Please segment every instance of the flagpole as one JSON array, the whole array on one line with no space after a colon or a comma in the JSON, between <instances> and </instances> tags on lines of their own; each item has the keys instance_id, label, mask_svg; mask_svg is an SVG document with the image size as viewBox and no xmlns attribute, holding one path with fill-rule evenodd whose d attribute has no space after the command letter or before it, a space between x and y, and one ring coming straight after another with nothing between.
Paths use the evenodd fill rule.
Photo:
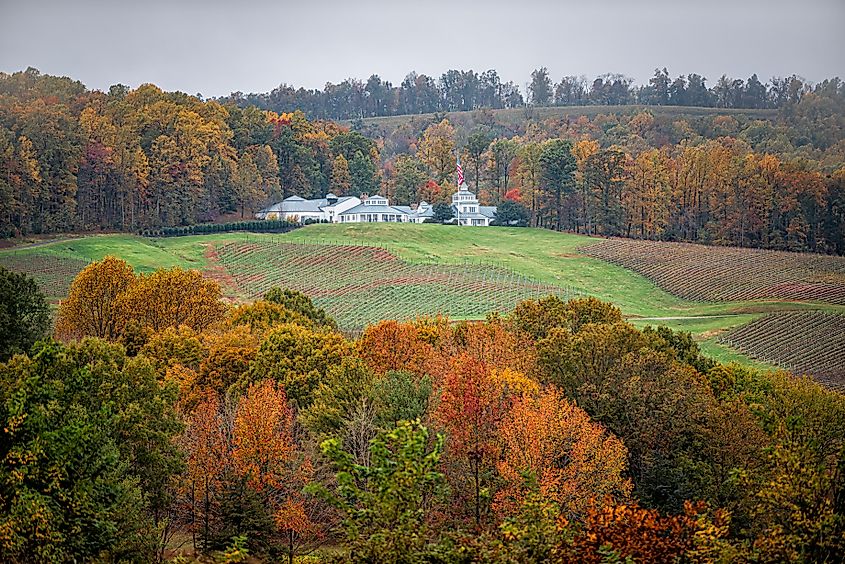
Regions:
<instances>
[{"instance_id":1,"label":"flagpole","mask_svg":"<svg viewBox=\"0 0 845 564\"><path fill-rule=\"evenodd\" d=\"M457 192L460 193L460 185L459 181L460 177L458 170L460 166L460 158L459 151L456 144L456 164L457 162L456 171L456 176ZM457 222L458 226L461 226L460 215L460 197L458 200L458 204L456 204L456 214Z\"/></svg>"}]
</instances>

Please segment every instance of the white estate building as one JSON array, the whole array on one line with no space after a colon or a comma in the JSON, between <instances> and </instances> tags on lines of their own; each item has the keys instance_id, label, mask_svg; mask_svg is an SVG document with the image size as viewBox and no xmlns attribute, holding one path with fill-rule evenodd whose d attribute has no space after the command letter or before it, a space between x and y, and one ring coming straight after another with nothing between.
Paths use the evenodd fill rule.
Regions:
<instances>
[{"instance_id":1,"label":"white estate building","mask_svg":"<svg viewBox=\"0 0 845 564\"><path fill-rule=\"evenodd\" d=\"M256 213L255 218L263 220L285 220L301 222L308 221L338 223L401 222L421 223L433 217L433 206L424 201L414 208L407 206L391 206L387 198L380 195L365 197L363 201L355 196L338 197L330 193L325 198L307 200L297 196L291 196ZM452 197L452 212L459 225L472 226L488 226L495 218L496 206L480 206L475 194L467 190L466 185L462 184L459 189Z\"/></svg>"},{"instance_id":2,"label":"white estate building","mask_svg":"<svg viewBox=\"0 0 845 564\"><path fill-rule=\"evenodd\" d=\"M337 215L362 203L360 199L354 196L346 197L338 197L329 192L325 198L308 200L295 195L289 197L260 211L255 214L256 219L283 220L302 222L308 220L317 221L338 222Z\"/></svg>"},{"instance_id":3,"label":"white estate building","mask_svg":"<svg viewBox=\"0 0 845 564\"><path fill-rule=\"evenodd\" d=\"M452 197L452 210L455 217L460 225L477 226L488 226L495 218L496 210L496 206L480 206L477 198L475 194L467 190L465 183L460 186L458 191Z\"/></svg>"}]
</instances>

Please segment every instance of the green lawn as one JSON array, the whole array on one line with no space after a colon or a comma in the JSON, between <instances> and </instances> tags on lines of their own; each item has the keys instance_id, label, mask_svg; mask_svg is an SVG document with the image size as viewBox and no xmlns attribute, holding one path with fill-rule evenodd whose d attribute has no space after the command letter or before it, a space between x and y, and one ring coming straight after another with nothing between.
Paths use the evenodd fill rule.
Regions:
<instances>
[{"instance_id":1,"label":"green lawn","mask_svg":"<svg viewBox=\"0 0 845 564\"><path fill-rule=\"evenodd\" d=\"M309 226L283 235L238 233L152 239L129 235L100 235L55 242L28 248L0 250L0 262L6 253L25 255L49 254L87 260L99 260L108 255L120 256L141 272L172 266L202 269L208 267L206 252L210 246L228 241L277 241L370 245L388 248L404 260L415 263L430 262L446 263L485 262L508 268L544 283L558 285L617 304L637 326L664 325L693 333L705 351L720 360L749 360L716 342L719 331L751 321L762 312L811 307L843 311L842 306L770 302L739 302L705 303L683 300L661 289L644 277L629 270L579 253L578 248L594 240L589 237L546 230L491 227L464 227L418 224L323 224ZM698 316L709 316L704 319L689 319ZM648 319L678 317L687 319Z\"/></svg>"}]
</instances>

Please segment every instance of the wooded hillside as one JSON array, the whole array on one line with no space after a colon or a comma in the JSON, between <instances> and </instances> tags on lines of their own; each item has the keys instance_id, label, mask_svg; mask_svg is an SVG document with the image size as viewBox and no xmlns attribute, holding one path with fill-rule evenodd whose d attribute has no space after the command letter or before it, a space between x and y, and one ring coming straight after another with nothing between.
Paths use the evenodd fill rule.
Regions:
<instances>
[{"instance_id":1,"label":"wooded hillside","mask_svg":"<svg viewBox=\"0 0 845 564\"><path fill-rule=\"evenodd\" d=\"M586 233L842 254L845 249L845 109L845 89L837 79L804 89L772 115L662 112L648 110L551 114L527 111L520 120L501 121L488 109L449 119L440 114L411 118L388 128L356 121L351 129L333 122L309 121L302 112L278 113L164 92L151 84L132 90L117 84L106 93L87 90L81 83L28 71L0 76L0 231L6 235L99 229L134 230L211 221L226 213L248 216L265 204L294 193L304 197L381 192L400 204L449 201L458 152L471 187L485 204L519 203L531 225Z\"/></svg>"}]
</instances>

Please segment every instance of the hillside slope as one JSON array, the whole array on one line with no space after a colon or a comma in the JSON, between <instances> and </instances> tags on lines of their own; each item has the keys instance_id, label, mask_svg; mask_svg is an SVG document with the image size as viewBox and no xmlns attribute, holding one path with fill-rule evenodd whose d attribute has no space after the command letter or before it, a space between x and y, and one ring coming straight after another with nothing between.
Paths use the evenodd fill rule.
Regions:
<instances>
[{"instance_id":1,"label":"hillside slope","mask_svg":"<svg viewBox=\"0 0 845 564\"><path fill-rule=\"evenodd\" d=\"M588 254L591 246L600 245L606 240L539 229L471 228L434 225L338 224L309 226L284 235L238 233L156 239L149 239L128 235L102 235L56 242L32 248L0 250L0 264L30 273L45 281L44 288L54 302L62 298L73 276L84 264L111 254L125 259L139 271L175 266L200 269L221 281L227 294L234 300L252 299L267 285L276 283L296 286L320 296L326 307L340 316L355 320L354 303L372 298L382 305L371 309L377 317L402 317L445 310L459 317L481 317L485 311L511 307L516 300L541 292L568 295L591 295L617 304L629 319L639 326L660 324L692 332L707 354L719 360L734 360L765 367L718 340L726 331L757 320L766 313L805 310L845 313L844 306L815 301L776 299L743 299L712 301L684 299L677 287L651 276ZM714 256L751 257L755 251L701 247L702 251ZM728 275L742 279L743 269L712 274L713 281ZM385 255L364 251L359 247L378 247L389 251ZM820 272L815 273L830 280L840 276L836 271ZM348 279L340 292L336 281L343 271ZM641 242L629 241L629 253L635 254ZM818 260L816 255L794 255L794 259ZM318 266L330 261L350 268ZM456 299L462 308L449 309ZM773 272L781 266L771 262Z\"/></svg>"}]
</instances>

